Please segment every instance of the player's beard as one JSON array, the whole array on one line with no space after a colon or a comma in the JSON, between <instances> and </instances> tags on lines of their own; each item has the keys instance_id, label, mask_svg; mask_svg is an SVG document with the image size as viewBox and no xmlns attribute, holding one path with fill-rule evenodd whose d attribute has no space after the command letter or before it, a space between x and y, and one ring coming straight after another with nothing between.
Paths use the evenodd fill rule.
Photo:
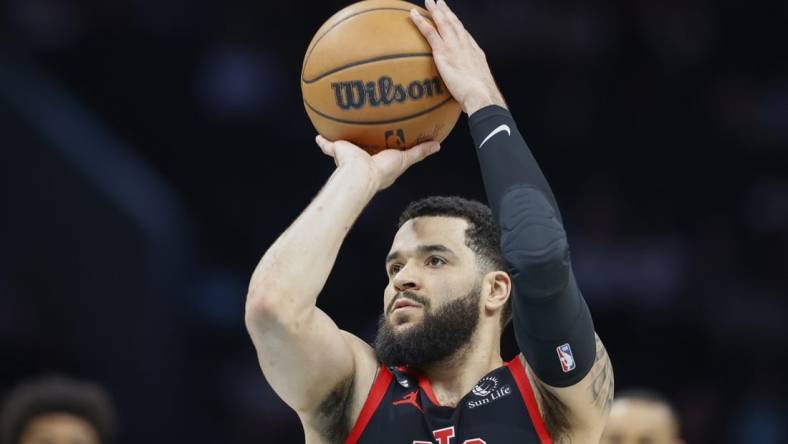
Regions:
<instances>
[{"instance_id":1,"label":"player's beard","mask_svg":"<svg viewBox=\"0 0 788 444\"><path fill-rule=\"evenodd\" d=\"M481 287L477 286L464 296L448 303L432 312L428 299L406 293L405 297L420 303L424 312L421 322L408 328L402 332L396 332L384 313L380 318L378 331L374 344L375 351L379 360L387 366L405 366L422 369L451 357L456 353L465 349L478 325L479 317L479 302Z\"/></svg>"}]
</instances>

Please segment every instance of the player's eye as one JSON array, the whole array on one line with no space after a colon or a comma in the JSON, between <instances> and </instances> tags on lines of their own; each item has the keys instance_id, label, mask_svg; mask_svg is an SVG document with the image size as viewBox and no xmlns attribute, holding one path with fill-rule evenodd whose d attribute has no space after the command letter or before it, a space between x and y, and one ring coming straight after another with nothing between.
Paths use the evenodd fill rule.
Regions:
<instances>
[{"instance_id":1,"label":"player's eye","mask_svg":"<svg viewBox=\"0 0 788 444\"><path fill-rule=\"evenodd\" d=\"M397 263L396 263L389 265L389 274L390 276L394 276L397 273L402 269L402 265Z\"/></svg>"},{"instance_id":2,"label":"player's eye","mask_svg":"<svg viewBox=\"0 0 788 444\"><path fill-rule=\"evenodd\" d=\"M438 256L432 256L427 259L427 264L432 267L439 267L446 264L447 262L442 258Z\"/></svg>"}]
</instances>

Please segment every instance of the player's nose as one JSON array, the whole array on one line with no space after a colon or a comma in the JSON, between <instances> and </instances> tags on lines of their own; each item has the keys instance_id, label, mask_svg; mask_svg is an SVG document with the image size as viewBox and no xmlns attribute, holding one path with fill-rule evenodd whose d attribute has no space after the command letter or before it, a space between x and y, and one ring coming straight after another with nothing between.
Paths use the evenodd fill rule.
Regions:
<instances>
[{"instance_id":1,"label":"player's nose","mask_svg":"<svg viewBox=\"0 0 788 444\"><path fill-rule=\"evenodd\" d=\"M392 280L393 286L397 292L401 292L409 290L416 290L420 288L420 281L417 274L412 266L407 265L400 269Z\"/></svg>"}]
</instances>

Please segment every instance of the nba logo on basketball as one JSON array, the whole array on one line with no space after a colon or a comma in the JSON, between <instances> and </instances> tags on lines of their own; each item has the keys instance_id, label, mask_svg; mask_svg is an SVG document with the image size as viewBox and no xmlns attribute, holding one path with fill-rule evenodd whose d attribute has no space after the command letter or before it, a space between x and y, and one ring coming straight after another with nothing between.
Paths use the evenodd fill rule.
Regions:
<instances>
[{"instance_id":1,"label":"nba logo on basketball","mask_svg":"<svg viewBox=\"0 0 788 444\"><path fill-rule=\"evenodd\" d=\"M576 365L573 356L570 345L567 343L557 347L557 353L564 373L567 373L575 369Z\"/></svg>"},{"instance_id":2,"label":"nba logo on basketball","mask_svg":"<svg viewBox=\"0 0 788 444\"><path fill-rule=\"evenodd\" d=\"M399 129L395 130L387 130L384 135L386 143L386 147L389 148L401 149L405 147L405 135L403 129Z\"/></svg>"}]
</instances>

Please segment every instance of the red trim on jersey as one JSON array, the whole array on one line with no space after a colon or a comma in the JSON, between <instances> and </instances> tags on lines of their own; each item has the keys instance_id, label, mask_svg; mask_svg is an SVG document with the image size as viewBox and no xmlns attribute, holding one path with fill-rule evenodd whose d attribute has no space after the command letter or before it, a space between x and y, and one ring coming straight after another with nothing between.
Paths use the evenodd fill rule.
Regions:
<instances>
[{"instance_id":1,"label":"red trim on jersey","mask_svg":"<svg viewBox=\"0 0 788 444\"><path fill-rule=\"evenodd\" d=\"M430 401L436 406L441 406L435 395L430 382L426 376L419 374L418 377L418 385L424 392Z\"/></svg>"},{"instance_id":2,"label":"red trim on jersey","mask_svg":"<svg viewBox=\"0 0 788 444\"><path fill-rule=\"evenodd\" d=\"M504 364L510 371L521 394L535 430L542 444L552 444L552 441L540 413L538 404L534 395L531 384L521 360L519 353L515 358Z\"/></svg>"},{"instance_id":3,"label":"red trim on jersey","mask_svg":"<svg viewBox=\"0 0 788 444\"><path fill-rule=\"evenodd\" d=\"M437 399L432 388L431 384L429 380L425 375L418 371L407 367L397 367L397 369L414 377L418 379L418 386L423 390L425 394L433 405L438 406L442 406Z\"/></svg>"},{"instance_id":4,"label":"red trim on jersey","mask_svg":"<svg viewBox=\"0 0 788 444\"><path fill-rule=\"evenodd\" d=\"M379 406L393 378L392 374L387 367L382 364L360 413L345 443L346 444L353 444L357 443L376 410Z\"/></svg>"}]
</instances>

